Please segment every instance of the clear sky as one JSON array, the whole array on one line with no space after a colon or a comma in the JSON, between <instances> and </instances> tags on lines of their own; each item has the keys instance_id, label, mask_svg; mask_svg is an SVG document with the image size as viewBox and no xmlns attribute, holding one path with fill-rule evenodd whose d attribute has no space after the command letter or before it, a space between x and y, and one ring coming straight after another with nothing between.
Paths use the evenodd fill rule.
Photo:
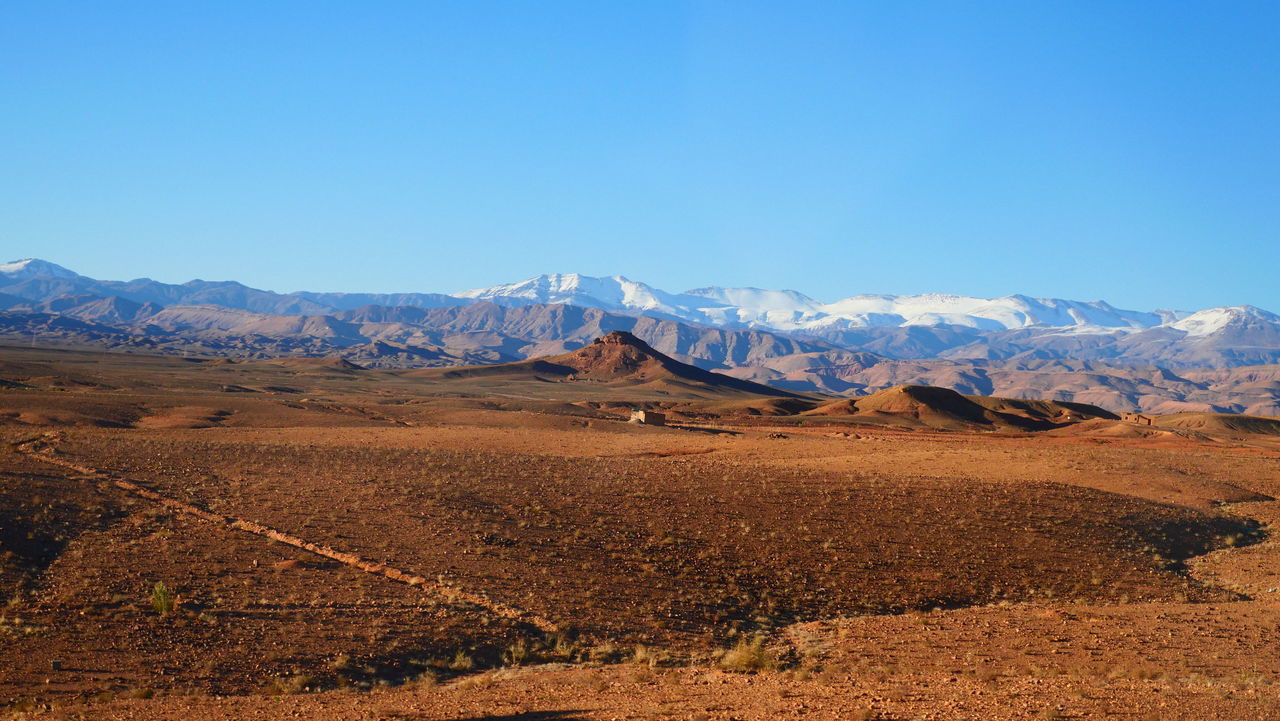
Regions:
<instances>
[{"instance_id":1,"label":"clear sky","mask_svg":"<svg viewBox=\"0 0 1280 721\"><path fill-rule=\"evenodd\" d=\"M6 0L0 7L0 261L36 255L98 278L231 279L274 290L454 291L552 272L617 273L673 291L710 284L794 288L826 301L861 292L1055 296L1147 309L1250 303L1280 312L1280 2L1095 2L553 2L82 2Z\"/></svg>"}]
</instances>

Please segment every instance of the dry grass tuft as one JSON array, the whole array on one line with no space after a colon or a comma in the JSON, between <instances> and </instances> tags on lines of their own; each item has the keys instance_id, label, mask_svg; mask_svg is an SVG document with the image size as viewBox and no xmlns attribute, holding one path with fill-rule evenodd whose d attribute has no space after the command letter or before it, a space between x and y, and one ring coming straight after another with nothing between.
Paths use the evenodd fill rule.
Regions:
<instances>
[{"instance_id":1,"label":"dry grass tuft","mask_svg":"<svg viewBox=\"0 0 1280 721\"><path fill-rule=\"evenodd\" d=\"M449 670L460 672L467 671L474 669L476 665L474 658L463 650L458 650L453 658L448 665Z\"/></svg>"},{"instance_id":2,"label":"dry grass tuft","mask_svg":"<svg viewBox=\"0 0 1280 721\"><path fill-rule=\"evenodd\" d=\"M655 668L666 663L670 660L670 655L664 651L640 644L635 646L634 650L630 659L632 663L648 666L650 668Z\"/></svg>"},{"instance_id":3,"label":"dry grass tuft","mask_svg":"<svg viewBox=\"0 0 1280 721\"><path fill-rule=\"evenodd\" d=\"M764 646L764 638L757 636L751 639L743 635L734 647L725 651L719 659L718 663L724 670L743 673L753 673L775 669L778 664L776 659Z\"/></svg>"},{"instance_id":4,"label":"dry grass tuft","mask_svg":"<svg viewBox=\"0 0 1280 721\"><path fill-rule=\"evenodd\" d=\"M277 677L268 682L266 689L267 693L273 695L300 694L310 691L315 685L315 679L308 674L300 673L287 677Z\"/></svg>"}]
</instances>

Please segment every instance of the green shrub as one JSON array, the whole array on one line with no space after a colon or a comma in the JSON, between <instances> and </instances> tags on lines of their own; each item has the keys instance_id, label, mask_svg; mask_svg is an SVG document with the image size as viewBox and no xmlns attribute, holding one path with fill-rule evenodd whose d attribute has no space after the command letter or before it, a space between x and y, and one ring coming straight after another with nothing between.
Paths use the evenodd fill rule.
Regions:
<instances>
[{"instance_id":1,"label":"green shrub","mask_svg":"<svg viewBox=\"0 0 1280 721\"><path fill-rule=\"evenodd\" d=\"M151 602L154 609L158 614L163 615L169 614L174 610L175 604L175 599L173 594L163 582L157 582L151 592Z\"/></svg>"}]
</instances>

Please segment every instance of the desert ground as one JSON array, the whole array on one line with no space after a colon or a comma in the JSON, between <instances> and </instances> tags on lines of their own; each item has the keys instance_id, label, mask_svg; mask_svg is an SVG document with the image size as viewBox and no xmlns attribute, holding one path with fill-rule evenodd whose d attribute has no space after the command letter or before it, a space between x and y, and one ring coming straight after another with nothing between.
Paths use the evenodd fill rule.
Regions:
<instances>
[{"instance_id":1,"label":"desert ground","mask_svg":"<svg viewBox=\"0 0 1280 721\"><path fill-rule=\"evenodd\" d=\"M1280 439L1274 419L1181 414L1138 425L1084 405L1022 403L902 389L855 401L762 390L747 382L692 373L636 350L605 345L551 359L471 370L377 371L327 359L237 362L14 347L0 348L0 703L12 715L56 719L707 719L1280 719L1280 547L1270 534L1280 512ZM633 406L664 411L666 427L626 423Z\"/></svg>"}]
</instances>

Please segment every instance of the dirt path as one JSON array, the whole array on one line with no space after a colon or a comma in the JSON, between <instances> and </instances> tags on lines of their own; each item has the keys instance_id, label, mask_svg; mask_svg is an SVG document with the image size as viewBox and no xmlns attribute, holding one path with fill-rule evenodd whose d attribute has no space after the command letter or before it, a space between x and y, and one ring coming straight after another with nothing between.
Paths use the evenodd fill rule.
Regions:
<instances>
[{"instance_id":1,"label":"dirt path","mask_svg":"<svg viewBox=\"0 0 1280 721\"><path fill-rule=\"evenodd\" d=\"M109 484L128 493L209 523L231 528L304 550L371 574L416 587L455 603L465 603L486 608L497 616L529 624L545 632L553 633L559 630L556 624L541 616L414 574L288 534L258 523L211 512L163 495L132 481L116 477L109 473L56 456L55 438L46 435L13 444L14 450L32 459L78 473L85 479Z\"/></svg>"}]
</instances>

